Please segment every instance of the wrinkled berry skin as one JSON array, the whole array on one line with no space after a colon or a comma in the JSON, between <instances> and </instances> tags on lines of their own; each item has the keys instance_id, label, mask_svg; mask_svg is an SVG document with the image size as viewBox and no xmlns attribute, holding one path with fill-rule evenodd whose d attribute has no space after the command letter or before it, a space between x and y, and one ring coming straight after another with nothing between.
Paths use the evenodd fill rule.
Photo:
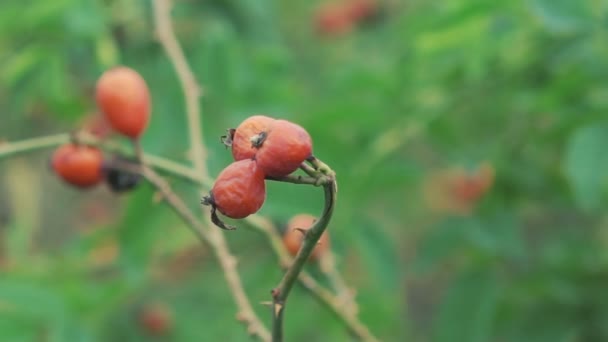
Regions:
<instances>
[{"instance_id":1,"label":"wrinkled berry skin","mask_svg":"<svg viewBox=\"0 0 608 342\"><path fill-rule=\"evenodd\" d=\"M219 175L211 191L211 196L213 203L220 212L228 217L236 219L244 218L258 211L264 203L266 196L264 174L258 166L255 160L249 159L236 161L225 168Z\"/></svg>"},{"instance_id":2,"label":"wrinkled berry skin","mask_svg":"<svg viewBox=\"0 0 608 342\"><path fill-rule=\"evenodd\" d=\"M276 120L270 117L262 115L254 115L243 121L236 129L232 138L232 153L235 161L255 158L259 146L256 146L252 139L261 135L268 133L272 125Z\"/></svg>"},{"instance_id":3,"label":"wrinkled berry skin","mask_svg":"<svg viewBox=\"0 0 608 342\"><path fill-rule=\"evenodd\" d=\"M314 216L307 214L299 214L292 217L288 223L287 228L283 236L283 242L290 255L295 256L301 247L304 237L303 232L298 230L297 228L306 230L312 227L316 220ZM321 236L318 242L310 256L310 261L318 260L330 247L329 240L329 236L326 229Z\"/></svg>"},{"instance_id":4,"label":"wrinkled berry skin","mask_svg":"<svg viewBox=\"0 0 608 342\"><path fill-rule=\"evenodd\" d=\"M51 165L55 173L59 175L65 182L80 188L89 188L99 183L103 179L102 172L103 156L100 150L96 148L87 146L78 146L74 144L65 144L57 149L54 153L51 160Z\"/></svg>"},{"instance_id":5,"label":"wrinkled berry skin","mask_svg":"<svg viewBox=\"0 0 608 342\"><path fill-rule=\"evenodd\" d=\"M152 304L144 307L139 316L139 321L142 328L147 334L155 336L160 336L168 334L172 329L173 324L172 313L165 305L157 304Z\"/></svg>"},{"instance_id":6,"label":"wrinkled berry skin","mask_svg":"<svg viewBox=\"0 0 608 342\"><path fill-rule=\"evenodd\" d=\"M150 117L150 94L146 83L139 73L132 69L123 66L119 66L108 70L101 76L97 82L96 89L96 100L100 111L104 114L105 118L114 130L124 135L134 139L138 138L142 134L146 128Z\"/></svg>"},{"instance_id":7,"label":"wrinkled berry skin","mask_svg":"<svg viewBox=\"0 0 608 342\"><path fill-rule=\"evenodd\" d=\"M264 174L271 177L282 177L288 175L297 170L302 163L308 158L312 156L312 139L306 130L300 126L291 122L284 120L276 120L272 125L266 137L258 151L255 157Z\"/></svg>"}]
</instances>

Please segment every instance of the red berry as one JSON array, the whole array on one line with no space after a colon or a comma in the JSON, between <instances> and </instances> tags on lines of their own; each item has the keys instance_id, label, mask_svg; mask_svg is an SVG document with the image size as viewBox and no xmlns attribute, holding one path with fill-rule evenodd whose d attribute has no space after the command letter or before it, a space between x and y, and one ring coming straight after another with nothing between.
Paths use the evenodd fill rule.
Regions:
<instances>
[{"instance_id":1,"label":"red berry","mask_svg":"<svg viewBox=\"0 0 608 342\"><path fill-rule=\"evenodd\" d=\"M211 196L212 204L223 214L228 217L238 219L246 217L258 211L264 203L266 197L264 177L264 174L258 166L255 160L249 159L236 161L225 168L219 175L211 191Z\"/></svg>"},{"instance_id":2,"label":"red berry","mask_svg":"<svg viewBox=\"0 0 608 342\"><path fill-rule=\"evenodd\" d=\"M250 159L254 157L258 149L254 140L259 138L263 135L268 133L270 127L276 120L267 116L261 115L254 115L243 121L236 129L232 138L232 153L235 160Z\"/></svg>"},{"instance_id":3,"label":"red berry","mask_svg":"<svg viewBox=\"0 0 608 342\"><path fill-rule=\"evenodd\" d=\"M106 119L114 130L134 139L139 137L143 132L147 126L150 114L150 97L148 88L146 83L139 73L132 69L121 66L106 71L99 79L96 86L96 99L98 106L105 116Z\"/></svg>"},{"instance_id":4,"label":"red berry","mask_svg":"<svg viewBox=\"0 0 608 342\"><path fill-rule=\"evenodd\" d=\"M295 256L301 247L304 237L303 232L298 229L302 229L306 230L312 227L316 219L314 216L307 214L300 214L292 217L288 223L287 228L283 237L283 242L290 255ZM324 231L310 256L310 260L317 260L330 248L329 236L326 229L326 231Z\"/></svg>"},{"instance_id":5,"label":"red berry","mask_svg":"<svg viewBox=\"0 0 608 342\"><path fill-rule=\"evenodd\" d=\"M348 7L341 3L328 3L321 7L320 7L315 16L317 30L322 33L328 35L339 35L349 33L353 28L353 19Z\"/></svg>"},{"instance_id":6,"label":"red berry","mask_svg":"<svg viewBox=\"0 0 608 342\"><path fill-rule=\"evenodd\" d=\"M258 163L259 168L262 169L265 175L273 177L280 177L288 175L298 169L303 162L312 155L312 139L306 130L300 126L291 122L284 120L276 120L272 125L267 135L263 141L255 157Z\"/></svg>"},{"instance_id":7,"label":"red berry","mask_svg":"<svg viewBox=\"0 0 608 342\"><path fill-rule=\"evenodd\" d=\"M147 334L158 336L163 335L170 331L172 327L172 316L171 312L165 305L159 304L150 304L142 309L139 318L140 323L145 332L149 333Z\"/></svg>"},{"instance_id":8,"label":"red berry","mask_svg":"<svg viewBox=\"0 0 608 342\"><path fill-rule=\"evenodd\" d=\"M347 10L348 14L353 21L358 22L366 19L373 16L378 10L378 5L377 0L352 0L347 2Z\"/></svg>"},{"instance_id":9,"label":"red berry","mask_svg":"<svg viewBox=\"0 0 608 342\"><path fill-rule=\"evenodd\" d=\"M72 144L67 144L58 148L53 154L51 163L54 170L62 179L69 183L78 187L85 188L93 186L100 182L103 178L102 173L103 154L96 148L85 146L79 146Z\"/></svg>"}]
</instances>

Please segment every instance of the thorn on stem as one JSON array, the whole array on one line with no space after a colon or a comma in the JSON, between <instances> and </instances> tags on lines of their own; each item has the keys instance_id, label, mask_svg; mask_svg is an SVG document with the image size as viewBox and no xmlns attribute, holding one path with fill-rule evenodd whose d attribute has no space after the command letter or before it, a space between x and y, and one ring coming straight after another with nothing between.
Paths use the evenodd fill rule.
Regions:
<instances>
[{"instance_id":1,"label":"thorn on stem","mask_svg":"<svg viewBox=\"0 0 608 342\"><path fill-rule=\"evenodd\" d=\"M280 313L283 307L284 306L278 303L275 303L274 306L275 316L279 316Z\"/></svg>"},{"instance_id":2,"label":"thorn on stem","mask_svg":"<svg viewBox=\"0 0 608 342\"><path fill-rule=\"evenodd\" d=\"M308 230L304 228L293 228L293 230L295 230L299 232L304 236L306 236L308 232Z\"/></svg>"}]
</instances>

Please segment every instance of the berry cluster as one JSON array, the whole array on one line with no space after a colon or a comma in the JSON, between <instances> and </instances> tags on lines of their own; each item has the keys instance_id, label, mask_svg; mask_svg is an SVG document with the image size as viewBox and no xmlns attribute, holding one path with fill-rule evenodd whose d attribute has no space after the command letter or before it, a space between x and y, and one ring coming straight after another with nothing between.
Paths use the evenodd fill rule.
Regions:
<instances>
[{"instance_id":1,"label":"berry cluster","mask_svg":"<svg viewBox=\"0 0 608 342\"><path fill-rule=\"evenodd\" d=\"M288 175L297 170L306 159L312 156L312 141L310 136L304 128L287 120L276 119L261 115L255 115L246 119L235 129L229 130L230 134L224 139L224 143L232 148L232 154L235 161L224 169L219 175L209 195L202 198L203 204L212 206L212 218L217 225L226 229L235 229L220 221L215 214L216 209L226 216L237 219L244 218L258 211L266 199L265 178L280 178Z\"/></svg>"},{"instance_id":2,"label":"berry cluster","mask_svg":"<svg viewBox=\"0 0 608 342\"><path fill-rule=\"evenodd\" d=\"M84 129L99 139L107 138L110 129L131 139L137 141L147 126L150 115L150 96L146 82L135 70L120 66L106 71L99 79L96 86L96 101L101 114L93 116L85 122ZM137 185L140 179L139 174L126 171L118 167L119 162L129 161L122 157L116 157L109 160L105 159L100 149L76 142L72 142L59 147L53 154L51 160L51 165L56 174L60 176L65 182L80 188L89 188L105 181L112 190L118 192L131 190Z\"/></svg>"}]
</instances>

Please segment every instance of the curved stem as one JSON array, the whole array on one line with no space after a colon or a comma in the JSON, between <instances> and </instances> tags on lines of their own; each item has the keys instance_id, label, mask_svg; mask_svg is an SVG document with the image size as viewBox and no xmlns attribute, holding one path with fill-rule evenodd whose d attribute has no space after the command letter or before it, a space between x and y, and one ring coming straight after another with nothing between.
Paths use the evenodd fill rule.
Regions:
<instances>
[{"instance_id":1,"label":"curved stem","mask_svg":"<svg viewBox=\"0 0 608 342\"><path fill-rule=\"evenodd\" d=\"M378 340L370 331L365 324L361 322L357 316L357 311L343 305L344 301L333 293L328 289L320 284L306 271L302 270L298 277L298 281L304 289L308 291L322 304L336 316L336 317L357 340L368 342L377 342ZM251 215L245 219L252 227L265 235L279 260L281 267L286 269L293 263L293 259L284 246L281 236L272 222L260 215Z\"/></svg>"},{"instance_id":2,"label":"curved stem","mask_svg":"<svg viewBox=\"0 0 608 342\"><path fill-rule=\"evenodd\" d=\"M337 188L335 178L323 185L325 199L325 203L322 215L319 219L306 233L301 247L292 263L276 288L272 290L273 304L273 308L272 313L273 317L272 328L272 342L278 342L283 341L283 328L284 314L286 302L290 292L305 264L322 234L325 230L332 216L335 204Z\"/></svg>"}]
</instances>

